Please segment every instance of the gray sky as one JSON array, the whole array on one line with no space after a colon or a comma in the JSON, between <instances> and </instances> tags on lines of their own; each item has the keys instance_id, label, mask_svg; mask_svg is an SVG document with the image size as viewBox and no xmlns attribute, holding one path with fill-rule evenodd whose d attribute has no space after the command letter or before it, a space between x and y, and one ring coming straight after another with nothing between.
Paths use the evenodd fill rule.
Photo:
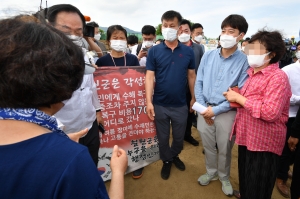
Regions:
<instances>
[{"instance_id":1,"label":"gray sky","mask_svg":"<svg viewBox=\"0 0 300 199\"><path fill-rule=\"evenodd\" d=\"M114 24L119 24L139 32L144 25L150 25L157 26L160 22L161 15L168 10L176 10L185 18L202 24L204 28L204 32L206 36L216 38L220 34L221 30L220 25L224 18L231 14L240 14L245 17L249 25L248 31L245 37L250 36L260 29L266 26L270 29L280 30L286 38L292 36L299 37L300 21L300 14L299 10L300 4L299 0L234 0L221 1L199 0L154 0L150 1L140 0L79 0L48 0L48 7L56 4L63 3L71 4L79 8L83 14L91 17L92 21L96 21L101 26L107 27ZM34 12L38 10L40 4L40 0L0 0L0 17L17 14L24 11ZM45 0L43 0L43 8L46 5Z\"/></svg>"}]
</instances>

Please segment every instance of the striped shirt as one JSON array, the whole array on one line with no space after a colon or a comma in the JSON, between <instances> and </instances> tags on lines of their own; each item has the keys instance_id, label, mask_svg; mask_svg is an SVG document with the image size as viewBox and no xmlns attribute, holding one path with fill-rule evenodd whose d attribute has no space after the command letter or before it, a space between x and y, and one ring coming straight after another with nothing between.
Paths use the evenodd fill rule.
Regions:
<instances>
[{"instance_id":1,"label":"striped shirt","mask_svg":"<svg viewBox=\"0 0 300 199\"><path fill-rule=\"evenodd\" d=\"M268 66L255 74L253 68L250 68L247 72L249 77L246 81L244 86L241 90L241 94L247 99L243 108L238 108L238 109L235 121L233 125L232 135L236 133L236 144L246 146L249 151L261 151L270 152L281 155L285 143L286 135L286 123L288 119L289 108L291 93L291 89L287 75L280 69L278 63L276 63Z\"/></svg>"}]
</instances>

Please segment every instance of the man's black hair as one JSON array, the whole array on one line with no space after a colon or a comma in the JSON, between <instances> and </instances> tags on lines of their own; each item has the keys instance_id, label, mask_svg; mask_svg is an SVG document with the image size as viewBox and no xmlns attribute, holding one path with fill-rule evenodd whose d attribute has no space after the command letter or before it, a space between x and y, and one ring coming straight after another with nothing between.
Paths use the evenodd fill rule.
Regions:
<instances>
[{"instance_id":1,"label":"man's black hair","mask_svg":"<svg viewBox=\"0 0 300 199\"><path fill-rule=\"evenodd\" d=\"M231 14L233 15L230 15L224 19L221 25L221 29L222 29L227 26L229 26L235 29L238 29L240 34L242 32L246 34L248 29L248 24L246 20L243 16L235 14Z\"/></svg>"},{"instance_id":2,"label":"man's black hair","mask_svg":"<svg viewBox=\"0 0 300 199\"><path fill-rule=\"evenodd\" d=\"M90 22L85 25L90 26L96 28L100 26L95 22Z\"/></svg>"},{"instance_id":3,"label":"man's black hair","mask_svg":"<svg viewBox=\"0 0 300 199\"><path fill-rule=\"evenodd\" d=\"M127 44L132 45L138 44L138 37L135 35L129 35L127 38Z\"/></svg>"},{"instance_id":4,"label":"man's black hair","mask_svg":"<svg viewBox=\"0 0 300 199\"><path fill-rule=\"evenodd\" d=\"M204 29L202 25L199 23L194 23L191 28L191 31L194 31L194 29L199 28L200 28Z\"/></svg>"},{"instance_id":5,"label":"man's black hair","mask_svg":"<svg viewBox=\"0 0 300 199\"><path fill-rule=\"evenodd\" d=\"M164 20L168 21L169 20L173 20L175 18L179 19L178 20L178 24L180 24L182 20L182 17L180 13L176 11L172 10L166 12L162 15L161 20L162 23L163 21Z\"/></svg>"},{"instance_id":6,"label":"man's black hair","mask_svg":"<svg viewBox=\"0 0 300 199\"><path fill-rule=\"evenodd\" d=\"M183 19L180 24L180 25L184 25L187 24L188 25L190 30L191 30L191 22L185 19Z\"/></svg>"},{"instance_id":7,"label":"man's black hair","mask_svg":"<svg viewBox=\"0 0 300 199\"><path fill-rule=\"evenodd\" d=\"M142 31L141 29L142 34L147 35L152 35L150 34L155 35L156 34L156 30L154 26L149 25L145 25L144 27L143 25Z\"/></svg>"},{"instance_id":8,"label":"man's black hair","mask_svg":"<svg viewBox=\"0 0 300 199\"><path fill-rule=\"evenodd\" d=\"M83 25L83 29L85 26L85 20L84 16L80 11L79 9L72 5L68 4L57 4L59 5L50 6L52 7L48 8L47 15L48 22L52 24L53 25L55 25L56 21L57 14L61 12L66 12L77 13L80 17L82 21Z\"/></svg>"}]
</instances>

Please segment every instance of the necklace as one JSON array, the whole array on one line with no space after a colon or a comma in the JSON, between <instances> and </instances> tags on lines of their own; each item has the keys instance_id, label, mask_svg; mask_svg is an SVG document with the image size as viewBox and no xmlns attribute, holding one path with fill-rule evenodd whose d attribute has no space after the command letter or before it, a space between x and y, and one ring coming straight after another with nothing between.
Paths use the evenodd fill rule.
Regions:
<instances>
[{"instance_id":1,"label":"necklace","mask_svg":"<svg viewBox=\"0 0 300 199\"><path fill-rule=\"evenodd\" d=\"M126 53L124 53L124 66L126 66ZM110 54L110 55L115 66L116 67L117 67L114 60L113 56Z\"/></svg>"}]
</instances>

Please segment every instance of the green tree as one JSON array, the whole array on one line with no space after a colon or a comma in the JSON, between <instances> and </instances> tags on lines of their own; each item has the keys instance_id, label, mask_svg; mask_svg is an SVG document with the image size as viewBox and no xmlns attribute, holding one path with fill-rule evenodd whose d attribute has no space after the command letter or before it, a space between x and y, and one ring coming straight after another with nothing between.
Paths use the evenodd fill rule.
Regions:
<instances>
[{"instance_id":1,"label":"green tree","mask_svg":"<svg viewBox=\"0 0 300 199\"><path fill-rule=\"evenodd\" d=\"M99 28L99 32L102 34L105 34L105 31Z\"/></svg>"},{"instance_id":2,"label":"green tree","mask_svg":"<svg viewBox=\"0 0 300 199\"><path fill-rule=\"evenodd\" d=\"M161 28L162 24L159 24L156 28L156 35L162 35Z\"/></svg>"}]
</instances>

